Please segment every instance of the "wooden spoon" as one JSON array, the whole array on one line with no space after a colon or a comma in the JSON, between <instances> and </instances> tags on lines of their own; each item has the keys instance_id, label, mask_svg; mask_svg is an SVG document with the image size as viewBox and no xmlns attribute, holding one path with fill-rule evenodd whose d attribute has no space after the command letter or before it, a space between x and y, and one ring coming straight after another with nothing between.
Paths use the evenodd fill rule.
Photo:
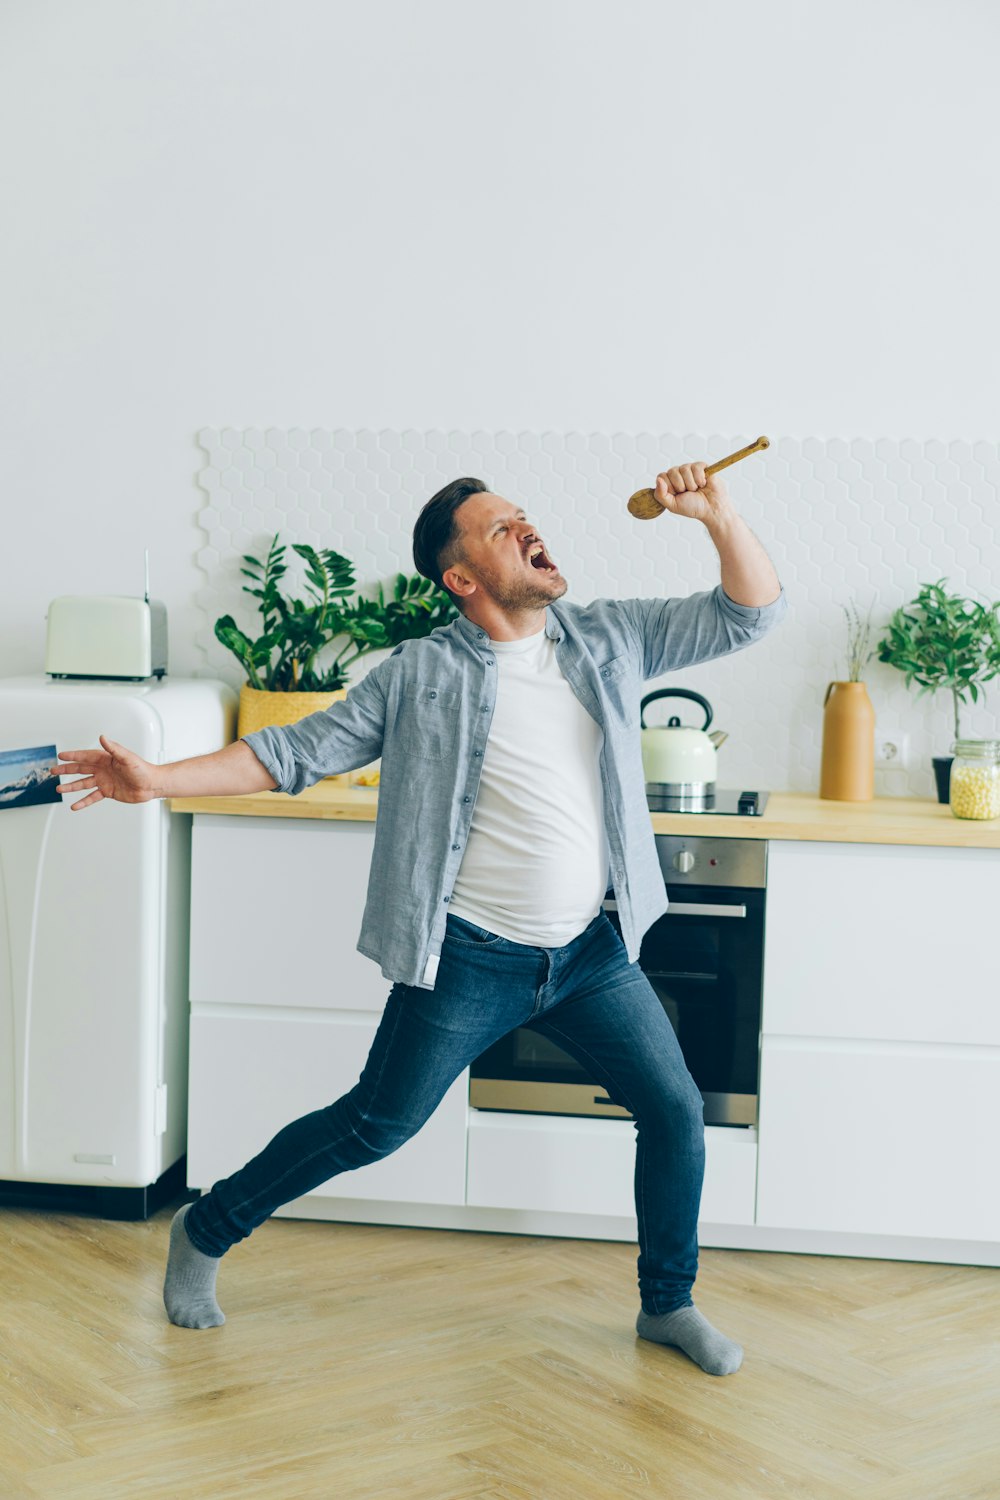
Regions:
<instances>
[{"instance_id":1,"label":"wooden spoon","mask_svg":"<svg viewBox=\"0 0 1000 1500\"><path fill-rule=\"evenodd\" d=\"M657 498L654 489L646 488L636 492L630 497L627 508L632 515L639 519L652 519L662 514L667 507L663 506ZM705 472L706 478L755 452L770 447L769 440L766 436L761 436L752 444L706 467Z\"/></svg>"}]
</instances>

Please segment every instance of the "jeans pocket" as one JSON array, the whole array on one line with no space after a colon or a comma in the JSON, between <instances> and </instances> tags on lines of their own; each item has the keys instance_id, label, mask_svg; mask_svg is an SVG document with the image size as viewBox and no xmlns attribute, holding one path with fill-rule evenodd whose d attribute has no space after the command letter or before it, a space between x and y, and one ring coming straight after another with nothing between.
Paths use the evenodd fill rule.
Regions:
<instances>
[{"instance_id":1,"label":"jeans pocket","mask_svg":"<svg viewBox=\"0 0 1000 1500\"><path fill-rule=\"evenodd\" d=\"M504 941L500 936L480 927L466 919L450 913L446 923L446 938L466 946L485 947Z\"/></svg>"}]
</instances>

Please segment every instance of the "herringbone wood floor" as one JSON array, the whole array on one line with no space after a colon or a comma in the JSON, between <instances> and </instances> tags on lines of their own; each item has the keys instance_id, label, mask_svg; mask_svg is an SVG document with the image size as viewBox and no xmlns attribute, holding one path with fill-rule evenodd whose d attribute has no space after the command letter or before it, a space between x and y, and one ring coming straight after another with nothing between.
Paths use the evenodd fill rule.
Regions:
<instances>
[{"instance_id":1,"label":"herringbone wood floor","mask_svg":"<svg viewBox=\"0 0 1000 1500\"><path fill-rule=\"evenodd\" d=\"M1000 1498L1000 1272L989 1269L705 1250L695 1297L708 1317L746 1347L745 1365L734 1377L709 1378L678 1353L636 1340L635 1249L621 1244L273 1220L225 1257L218 1292L229 1322L216 1330L184 1331L168 1324L160 1299L167 1228L174 1205L147 1223L131 1224L17 1210L0 1210L0 1360L0 1493L4 1500L382 1500L614 1500L631 1494L680 1500L983 1500Z\"/></svg>"}]
</instances>

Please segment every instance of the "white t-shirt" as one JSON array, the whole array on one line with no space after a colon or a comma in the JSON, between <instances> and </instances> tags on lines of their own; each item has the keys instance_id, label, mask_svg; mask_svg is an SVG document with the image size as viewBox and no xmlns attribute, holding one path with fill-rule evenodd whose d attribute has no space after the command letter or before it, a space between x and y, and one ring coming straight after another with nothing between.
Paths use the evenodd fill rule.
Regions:
<instances>
[{"instance_id":1,"label":"white t-shirt","mask_svg":"<svg viewBox=\"0 0 1000 1500\"><path fill-rule=\"evenodd\" d=\"M449 911L503 937L532 946L559 947L577 937L599 911L608 884L609 852L604 823L600 760L604 732L583 707L557 665L554 641L542 631L523 640L491 642L498 670L497 695L468 842L451 898Z\"/></svg>"}]
</instances>

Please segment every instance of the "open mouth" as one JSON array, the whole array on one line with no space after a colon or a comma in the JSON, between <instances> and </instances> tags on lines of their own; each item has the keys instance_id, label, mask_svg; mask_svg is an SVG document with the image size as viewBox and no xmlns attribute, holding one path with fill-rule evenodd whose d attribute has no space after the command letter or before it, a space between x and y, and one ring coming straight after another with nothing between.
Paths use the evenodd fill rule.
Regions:
<instances>
[{"instance_id":1,"label":"open mouth","mask_svg":"<svg viewBox=\"0 0 1000 1500\"><path fill-rule=\"evenodd\" d=\"M531 567L539 571L552 572L557 571L556 566L548 556L543 546L539 543L534 543L527 549L526 558Z\"/></svg>"}]
</instances>

